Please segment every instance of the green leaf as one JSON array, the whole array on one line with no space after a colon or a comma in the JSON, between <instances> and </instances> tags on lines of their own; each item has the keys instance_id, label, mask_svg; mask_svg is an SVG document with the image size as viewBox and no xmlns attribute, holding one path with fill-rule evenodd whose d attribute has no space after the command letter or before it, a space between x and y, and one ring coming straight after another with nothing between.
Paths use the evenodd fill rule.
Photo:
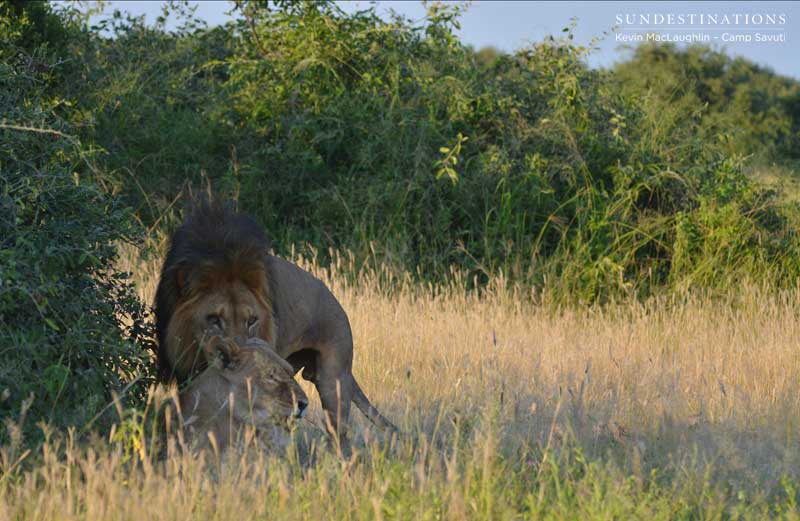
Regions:
<instances>
[{"instance_id":1,"label":"green leaf","mask_svg":"<svg viewBox=\"0 0 800 521\"><path fill-rule=\"evenodd\" d=\"M49 318L44 318L45 322L55 331L59 333L60 329L56 323L51 319Z\"/></svg>"}]
</instances>

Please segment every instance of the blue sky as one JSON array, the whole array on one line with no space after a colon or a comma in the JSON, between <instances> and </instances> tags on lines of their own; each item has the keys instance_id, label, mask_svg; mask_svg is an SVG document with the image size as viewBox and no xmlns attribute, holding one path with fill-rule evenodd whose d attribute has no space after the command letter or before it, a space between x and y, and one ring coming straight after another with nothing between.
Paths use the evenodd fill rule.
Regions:
<instances>
[{"instance_id":1,"label":"blue sky","mask_svg":"<svg viewBox=\"0 0 800 521\"><path fill-rule=\"evenodd\" d=\"M607 66L625 58L627 52L616 35L644 32L625 28L624 22L613 34L611 30L621 15L646 15L646 19L637 18L637 28L646 25L649 31L674 35L697 33L709 35L712 45L734 55L741 55L785 75L800 79L800 60L797 56L800 45L800 2L600 2L484 1L478 0L471 3L462 17L460 35L463 41L476 47L493 46L506 51L512 51L549 34L559 34L573 17L577 18L575 37L578 43L588 44L592 37L601 37L605 31L609 33L589 59L590 66ZM366 8L374 3L381 14L391 9L417 20L424 18L425 9L419 1L386 1L370 2L359 1L338 2L347 11ZM106 12L118 8L136 14L145 14L147 22L153 22L160 13L161 3L154 1L110 1ZM196 2L198 15L212 25L231 19L226 13L232 6L226 1L202 1ZM674 24L679 15L686 18L690 15L718 15L717 23ZM769 35L783 41L757 41L756 34ZM672 25L665 22L667 15L673 15ZM728 14L730 23L725 24L720 18ZM770 25L767 15L778 21Z\"/></svg>"}]
</instances>

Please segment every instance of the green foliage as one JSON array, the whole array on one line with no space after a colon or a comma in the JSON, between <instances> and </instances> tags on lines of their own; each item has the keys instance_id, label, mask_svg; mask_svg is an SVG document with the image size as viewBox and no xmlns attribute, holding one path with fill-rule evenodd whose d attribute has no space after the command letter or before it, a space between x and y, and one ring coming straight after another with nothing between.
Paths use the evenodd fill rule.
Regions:
<instances>
[{"instance_id":1,"label":"green foliage","mask_svg":"<svg viewBox=\"0 0 800 521\"><path fill-rule=\"evenodd\" d=\"M733 58L706 46L694 45L682 50L671 44L659 45L649 44L636 47L631 59L621 63L614 69L614 77L620 87L634 96L644 93L655 95L665 111L676 104L687 103L698 108L698 115L701 120L698 130L700 139L712 139L719 131L730 135L725 151L734 154L757 154L765 160L800 157L800 82L778 75L741 57Z\"/></svg>"},{"instance_id":2,"label":"green foliage","mask_svg":"<svg viewBox=\"0 0 800 521\"><path fill-rule=\"evenodd\" d=\"M150 370L147 352L149 333L143 309L123 274L111 269L117 241L134 239L131 213L87 180L87 173L93 170L91 153L72 136L73 129L57 113L64 101L49 92L53 64L39 53L15 65L0 62L0 343L3 347L3 362L0 369L0 416L7 420L0 440L18 442L21 434L28 444L42 434L35 425L42 420L56 427L88 425L112 399L112 390L123 395L124 403L133 403L142 398Z\"/></svg>"},{"instance_id":3,"label":"green foliage","mask_svg":"<svg viewBox=\"0 0 800 521\"><path fill-rule=\"evenodd\" d=\"M181 7L170 4L154 28L145 27L142 19L123 14L118 11L70 42L69 54L73 56L61 73L64 80L63 96L75 102L67 115L80 132L83 142L92 143L103 151L96 180L109 192L117 194L147 222L153 222L173 199L187 178L197 178L201 171L225 172L231 151L226 128L213 120L212 115L223 103L212 84L219 82L217 62L227 54L226 34L220 30L198 32L197 22L190 19L174 33L166 32L165 25L171 7ZM189 17L192 11L177 10Z\"/></svg>"},{"instance_id":4,"label":"green foliage","mask_svg":"<svg viewBox=\"0 0 800 521\"><path fill-rule=\"evenodd\" d=\"M49 47L52 51L66 43L69 37L68 27L64 24L62 18L50 6L47 2L39 0L8 0L0 4L0 40L3 44L0 48L0 57L7 59L14 57L12 47L24 49L29 52Z\"/></svg>"},{"instance_id":5,"label":"green foliage","mask_svg":"<svg viewBox=\"0 0 800 521\"><path fill-rule=\"evenodd\" d=\"M92 179L131 206L146 225L162 224L184 188L210 179L218 192L232 195L267 227L280 254L302 244L324 253L331 248L352 251L358 260L408 271L425 280L444 280L456 266L479 285L502 271L510 281L549 289L558 298L590 302L695 287L719 287L745 278L786 286L798 276L796 207L782 204L780 194L757 185L741 172L752 167L751 153L772 161L791 158L798 148L798 84L747 62L694 46L684 52L668 46L638 48L631 61L609 71L590 70L584 63L589 49L574 44L569 26L558 39L552 37L509 54L465 47L456 35L461 6L432 4L422 24L397 16L385 21L371 8L347 15L331 2L236 2L236 20L208 30L180 2L169 2L154 27L119 12L89 28L74 11L60 13L71 36L64 48L71 59L53 73L64 102L57 110L98 154ZM181 23L175 31L166 30L166 19L176 14Z\"/></svg>"},{"instance_id":6,"label":"green foliage","mask_svg":"<svg viewBox=\"0 0 800 521\"><path fill-rule=\"evenodd\" d=\"M788 284L797 274L792 209L780 208L774 193L758 187L742 175L743 155L767 142L776 154L795 149L791 107L798 85L739 59L695 49L682 53L670 48L642 48L631 63L611 73L585 67L587 49L573 44L571 30L508 55L490 51L475 53L454 36L460 7L432 5L425 23L416 25L399 16L385 22L371 9L347 15L333 3L284 3L239 3L237 21L211 31L196 27L171 33L133 21L115 26L115 38L92 37L80 56L96 56L83 72L97 87L81 94L81 106L96 118L86 133L95 144L109 151L103 172L149 222L158 218L185 182L196 183L207 173L218 190L237 195L243 208L261 218L284 253L297 243L351 250L359 259L385 263L432 280L447 277L453 264L473 274L479 283L502 270L510 280L547 287L567 300L595 301L622 295L647 295L664 288L723 285L743 277ZM656 71L662 62L646 53L670 57L658 83L636 84L635 67ZM750 106L753 125L742 126L741 99L762 90L762 113ZM693 71L678 95L669 80L680 67Z\"/></svg>"}]
</instances>

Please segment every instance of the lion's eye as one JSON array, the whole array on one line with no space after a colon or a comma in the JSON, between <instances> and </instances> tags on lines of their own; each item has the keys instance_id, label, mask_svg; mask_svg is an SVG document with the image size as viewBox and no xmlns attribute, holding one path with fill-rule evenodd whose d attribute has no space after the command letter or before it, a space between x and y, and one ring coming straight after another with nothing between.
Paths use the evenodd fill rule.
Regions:
<instances>
[{"instance_id":1,"label":"lion's eye","mask_svg":"<svg viewBox=\"0 0 800 521\"><path fill-rule=\"evenodd\" d=\"M217 315L211 314L206 317L206 321L208 326L212 328L222 329L222 321L221 317Z\"/></svg>"},{"instance_id":2,"label":"lion's eye","mask_svg":"<svg viewBox=\"0 0 800 521\"><path fill-rule=\"evenodd\" d=\"M251 316L247 321L247 326L248 328L253 326L257 321L258 320L256 316Z\"/></svg>"}]
</instances>

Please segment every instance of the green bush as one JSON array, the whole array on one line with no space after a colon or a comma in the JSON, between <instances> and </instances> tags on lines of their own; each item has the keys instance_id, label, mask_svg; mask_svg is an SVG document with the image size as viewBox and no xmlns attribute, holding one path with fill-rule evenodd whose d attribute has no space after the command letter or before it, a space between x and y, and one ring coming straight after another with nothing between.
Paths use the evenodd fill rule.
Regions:
<instances>
[{"instance_id":1,"label":"green bush","mask_svg":"<svg viewBox=\"0 0 800 521\"><path fill-rule=\"evenodd\" d=\"M643 89L632 95L623 91L611 73L586 68L587 49L573 44L569 27L562 39L549 39L509 55L482 59L455 38L458 10L433 6L424 26L414 26L406 20L382 21L371 10L346 16L333 5L305 3L270 11L248 3L238 24L230 29L236 45L227 61L229 77L220 86L228 100L223 121L236 122L229 134L241 138L236 175L244 207L257 214L286 245L300 241L352 250L361 258L374 257L430 278L446 277L452 264L469 270L481 280L502 270L513 280L548 286L567 299L594 301L622 294L647 295L662 288L723 285L733 277L791 281L797 264L783 253L798 242L772 195L744 178L726 127L710 127L703 118L704 99L687 98L665 107L658 96ZM704 223L691 240L680 234L688 221ZM720 239L732 218L740 225L729 241ZM710 273L699 277L697 267L706 266Z\"/></svg>"},{"instance_id":2,"label":"green bush","mask_svg":"<svg viewBox=\"0 0 800 521\"><path fill-rule=\"evenodd\" d=\"M640 48L630 63L605 72L585 66L588 49L574 44L571 30L508 54L472 50L456 37L460 6L432 5L421 25L398 16L384 21L372 9L346 14L332 2L239 2L236 21L208 30L183 11L179 29L167 32L163 20L148 28L141 20L117 14L96 28L85 27L69 39L70 60L61 74L64 96L75 102L63 113L79 129L82 140L107 153L99 157L96 180L131 206L147 225L161 224L182 188L210 178L218 192L232 195L267 227L280 254L307 243L316 251L349 250L360 260L411 272L423 280L443 281L457 266L479 285L501 271L513 282L547 288L560 299L593 302L629 295L641 296L688 287L718 287L746 278L776 285L792 284L798 274L796 207L782 204L775 193L751 181L742 172L750 154L759 149L774 159L790 158L797 136L797 83L738 59L694 47L685 52L669 47ZM663 69L664 81L633 80L638 66L655 74ZM668 84L687 70L690 81Z\"/></svg>"},{"instance_id":3,"label":"green bush","mask_svg":"<svg viewBox=\"0 0 800 521\"><path fill-rule=\"evenodd\" d=\"M688 102L700 109L699 116L702 120L699 130L701 139L713 139L715 134L724 132L730 135L725 152L743 155L756 154L761 160L774 161L800 158L800 83L792 79L780 76L765 68L740 57L731 57L703 45L693 45L681 50L672 44L649 44L637 46L631 58L614 67L614 79L621 88L632 94L647 92L654 94L666 110L677 103Z\"/></svg>"},{"instance_id":4,"label":"green bush","mask_svg":"<svg viewBox=\"0 0 800 521\"><path fill-rule=\"evenodd\" d=\"M40 420L55 427L86 426L94 419L107 424L108 418L98 417L117 391L124 403L134 403L142 397L151 372L147 351L150 335L143 306L138 301L124 275L112 270L116 242L136 238L130 213L86 178L93 167L93 156L72 136L73 130L56 112L63 101L49 92L54 60L43 52L30 56L23 47L17 47L12 54L26 58L14 64L0 63L0 344L3 348L3 361L0 365L0 415L7 421L0 435L0 442L38 439L42 432L35 426Z\"/></svg>"}]
</instances>

